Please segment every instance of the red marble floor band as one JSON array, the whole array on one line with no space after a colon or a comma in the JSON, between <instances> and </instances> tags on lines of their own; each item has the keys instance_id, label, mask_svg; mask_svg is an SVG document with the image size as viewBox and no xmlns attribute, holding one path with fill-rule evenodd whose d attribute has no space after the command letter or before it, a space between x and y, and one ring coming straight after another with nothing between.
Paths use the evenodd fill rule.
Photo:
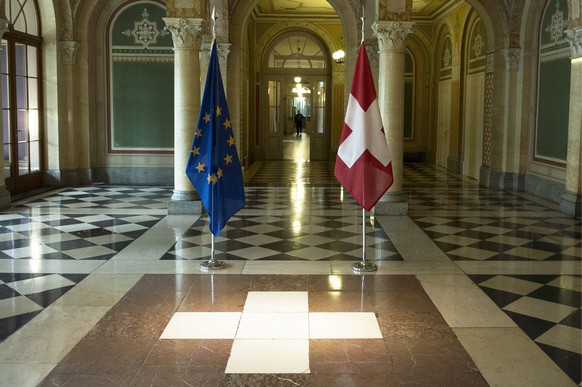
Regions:
<instances>
[{"instance_id":1,"label":"red marble floor band","mask_svg":"<svg viewBox=\"0 0 582 387\"><path fill-rule=\"evenodd\" d=\"M340 276L306 275L145 275L93 328L71 351L42 382L41 386L259 386L389 386L412 385L457 386L487 386L483 377L414 276L398 275ZM309 312L372 312L376 315L383 339L309 339L309 374L226 374L225 370L234 340L225 339L175 340L160 339L161 334L175 312L241 312L248 291L302 291L308 294Z\"/></svg>"}]
</instances>

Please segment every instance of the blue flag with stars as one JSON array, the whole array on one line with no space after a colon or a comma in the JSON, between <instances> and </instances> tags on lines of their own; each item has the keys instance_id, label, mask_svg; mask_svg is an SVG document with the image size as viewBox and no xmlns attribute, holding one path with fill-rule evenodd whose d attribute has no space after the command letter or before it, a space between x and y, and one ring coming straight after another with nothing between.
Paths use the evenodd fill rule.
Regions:
<instances>
[{"instance_id":1,"label":"blue flag with stars","mask_svg":"<svg viewBox=\"0 0 582 387\"><path fill-rule=\"evenodd\" d=\"M242 171L236 147L221 76L217 52L217 43L213 40L207 76L197 125L186 169L186 173L199 195L209 218L209 228L213 235L217 237L228 221L233 215L245 206L245 198Z\"/></svg>"}]
</instances>

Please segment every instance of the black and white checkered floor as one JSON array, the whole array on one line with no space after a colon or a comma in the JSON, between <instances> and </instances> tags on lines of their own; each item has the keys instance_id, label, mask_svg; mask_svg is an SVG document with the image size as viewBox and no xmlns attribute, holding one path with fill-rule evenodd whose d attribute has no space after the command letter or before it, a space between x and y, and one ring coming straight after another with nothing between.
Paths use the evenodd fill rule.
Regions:
<instances>
[{"instance_id":1,"label":"black and white checkered floor","mask_svg":"<svg viewBox=\"0 0 582 387\"><path fill-rule=\"evenodd\" d=\"M404 190L409 203L411 224L431 243L430 257L425 256L424 243L400 232L390 219L372 218L366 227L366 257L379 265L378 276L405 270L417 276L449 324L461 339L464 332L444 306L431 283L463 276L485 294L507 316L562 370L572 383L582 385L581 258L582 254L581 221L562 214L552 205L527 195L483 189L474 182L462 179L425 164L406 164L404 176ZM98 275L118 275L169 274L191 270L210 255L211 243L205 215L184 224L167 216L167 203L172 193L171 188L93 186L62 189L21 201L0 215L0 348L23 327L42 316L42 312L50 306L58 306L63 295ZM233 217L215 243L217 257L238 269L277 274L291 263L305 264L293 269L298 273L324 267L336 275L362 256L362 233L361 210L349 195L339 188L333 176L333 166L328 163L302 162L267 162L246 187L247 206ZM0 356L0 370L11 369L8 365L19 361ZM496 384L495 377L481 369L489 383ZM453 293L459 285L449 284ZM480 366L478 353L473 360Z\"/></svg>"}]
</instances>

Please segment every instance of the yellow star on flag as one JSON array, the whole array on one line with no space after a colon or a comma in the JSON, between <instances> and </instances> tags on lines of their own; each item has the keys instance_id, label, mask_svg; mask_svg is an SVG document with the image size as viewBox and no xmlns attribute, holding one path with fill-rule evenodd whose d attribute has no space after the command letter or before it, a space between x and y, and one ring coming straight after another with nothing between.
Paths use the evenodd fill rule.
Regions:
<instances>
[{"instance_id":1,"label":"yellow star on flag","mask_svg":"<svg viewBox=\"0 0 582 387\"><path fill-rule=\"evenodd\" d=\"M196 133L195 132L196 137L202 137L202 129L197 128Z\"/></svg>"},{"instance_id":2,"label":"yellow star on flag","mask_svg":"<svg viewBox=\"0 0 582 387\"><path fill-rule=\"evenodd\" d=\"M230 136L230 137L227 141L229 145L230 146L231 146L235 145L235 141L234 137Z\"/></svg>"},{"instance_id":3,"label":"yellow star on flag","mask_svg":"<svg viewBox=\"0 0 582 387\"><path fill-rule=\"evenodd\" d=\"M195 156L200 154L199 149L200 151L200 147L193 147L193 149L191 151L194 156Z\"/></svg>"},{"instance_id":4,"label":"yellow star on flag","mask_svg":"<svg viewBox=\"0 0 582 387\"><path fill-rule=\"evenodd\" d=\"M205 164L198 163L198 166L197 164L196 168L198 171L198 173L200 173L204 171Z\"/></svg>"},{"instance_id":5,"label":"yellow star on flag","mask_svg":"<svg viewBox=\"0 0 582 387\"><path fill-rule=\"evenodd\" d=\"M219 180L221 178L223 174L223 171L220 167L217 172L217 176Z\"/></svg>"},{"instance_id":6,"label":"yellow star on flag","mask_svg":"<svg viewBox=\"0 0 582 387\"><path fill-rule=\"evenodd\" d=\"M225 129L230 128L231 128L231 123L229 119L228 120L227 118L223 124L225 127Z\"/></svg>"},{"instance_id":7,"label":"yellow star on flag","mask_svg":"<svg viewBox=\"0 0 582 387\"><path fill-rule=\"evenodd\" d=\"M231 163L232 163L232 158L233 156L229 154L228 153L224 159L225 160L227 165Z\"/></svg>"},{"instance_id":8,"label":"yellow star on flag","mask_svg":"<svg viewBox=\"0 0 582 387\"><path fill-rule=\"evenodd\" d=\"M216 115L217 117L221 115L222 108L219 106L217 106L216 111Z\"/></svg>"},{"instance_id":9,"label":"yellow star on flag","mask_svg":"<svg viewBox=\"0 0 582 387\"><path fill-rule=\"evenodd\" d=\"M209 114L207 113L205 113L204 118L203 118L206 123L208 123L210 120L211 119Z\"/></svg>"}]
</instances>

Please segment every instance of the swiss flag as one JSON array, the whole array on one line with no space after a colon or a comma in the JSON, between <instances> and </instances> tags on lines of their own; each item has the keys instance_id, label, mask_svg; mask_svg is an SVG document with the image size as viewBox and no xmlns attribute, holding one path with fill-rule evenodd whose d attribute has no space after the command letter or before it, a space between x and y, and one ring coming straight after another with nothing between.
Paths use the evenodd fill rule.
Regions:
<instances>
[{"instance_id":1,"label":"swiss flag","mask_svg":"<svg viewBox=\"0 0 582 387\"><path fill-rule=\"evenodd\" d=\"M375 88L367 54L364 43L362 41L358 55L342 133L335 166L335 176L342 185L366 211L370 211L393 182L391 158L385 136Z\"/></svg>"}]
</instances>

